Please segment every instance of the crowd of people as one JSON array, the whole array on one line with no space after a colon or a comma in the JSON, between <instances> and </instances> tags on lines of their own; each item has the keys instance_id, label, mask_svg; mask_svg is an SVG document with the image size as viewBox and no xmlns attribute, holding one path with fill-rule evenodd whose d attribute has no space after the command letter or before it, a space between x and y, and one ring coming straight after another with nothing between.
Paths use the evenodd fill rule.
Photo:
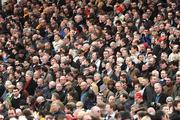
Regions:
<instances>
[{"instance_id":1,"label":"crowd of people","mask_svg":"<svg viewBox=\"0 0 180 120\"><path fill-rule=\"evenodd\" d=\"M180 40L180 4L179 0L17 0L8 0L1 5L0 12L0 120L100 120L180 120Z\"/></svg>"}]
</instances>

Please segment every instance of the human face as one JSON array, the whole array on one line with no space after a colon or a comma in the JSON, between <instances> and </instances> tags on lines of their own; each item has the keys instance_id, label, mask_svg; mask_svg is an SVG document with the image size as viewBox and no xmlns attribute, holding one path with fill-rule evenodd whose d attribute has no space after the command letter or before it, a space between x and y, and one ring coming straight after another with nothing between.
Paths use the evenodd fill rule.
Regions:
<instances>
[{"instance_id":1,"label":"human face","mask_svg":"<svg viewBox=\"0 0 180 120\"><path fill-rule=\"evenodd\" d=\"M157 80L158 81L156 76L152 76L150 81L153 86L156 82L157 84Z\"/></svg>"},{"instance_id":2,"label":"human face","mask_svg":"<svg viewBox=\"0 0 180 120\"><path fill-rule=\"evenodd\" d=\"M110 102L108 103L114 103L115 101L115 97L114 96L110 96L108 101Z\"/></svg>"},{"instance_id":3,"label":"human face","mask_svg":"<svg viewBox=\"0 0 180 120\"><path fill-rule=\"evenodd\" d=\"M171 84L171 79L169 78L165 78L166 84L167 85Z\"/></svg>"},{"instance_id":4,"label":"human face","mask_svg":"<svg viewBox=\"0 0 180 120\"><path fill-rule=\"evenodd\" d=\"M156 93L156 94L160 94L162 90L161 86L160 86L156 84L155 83L154 89Z\"/></svg>"},{"instance_id":5,"label":"human face","mask_svg":"<svg viewBox=\"0 0 180 120\"><path fill-rule=\"evenodd\" d=\"M19 94L19 90L18 89L14 89L13 92L13 94L16 98Z\"/></svg>"},{"instance_id":6,"label":"human face","mask_svg":"<svg viewBox=\"0 0 180 120\"><path fill-rule=\"evenodd\" d=\"M179 76L177 77L176 78L176 84L180 84L180 76Z\"/></svg>"},{"instance_id":7,"label":"human face","mask_svg":"<svg viewBox=\"0 0 180 120\"><path fill-rule=\"evenodd\" d=\"M29 75L25 75L25 77L26 81L30 81L32 78L33 77Z\"/></svg>"},{"instance_id":8,"label":"human face","mask_svg":"<svg viewBox=\"0 0 180 120\"><path fill-rule=\"evenodd\" d=\"M161 78L163 79L167 77L167 75L166 71L161 71Z\"/></svg>"},{"instance_id":9,"label":"human face","mask_svg":"<svg viewBox=\"0 0 180 120\"><path fill-rule=\"evenodd\" d=\"M180 102L179 104L178 102L177 107L174 108L178 111L180 111Z\"/></svg>"},{"instance_id":10,"label":"human face","mask_svg":"<svg viewBox=\"0 0 180 120\"><path fill-rule=\"evenodd\" d=\"M14 109L10 109L9 111L8 109L8 117L10 118L11 117L15 117L16 115L16 114Z\"/></svg>"},{"instance_id":11,"label":"human face","mask_svg":"<svg viewBox=\"0 0 180 120\"><path fill-rule=\"evenodd\" d=\"M122 90L122 86L121 83L116 83L116 85L115 86L117 91L118 91Z\"/></svg>"},{"instance_id":12,"label":"human face","mask_svg":"<svg viewBox=\"0 0 180 120\"><path fill-rule=\"evenodd\" d=\"M169 107L168 106L164 106L162 109L162 111L166 112L164 113L169 113Z\"/></svg>"}]
</instances>

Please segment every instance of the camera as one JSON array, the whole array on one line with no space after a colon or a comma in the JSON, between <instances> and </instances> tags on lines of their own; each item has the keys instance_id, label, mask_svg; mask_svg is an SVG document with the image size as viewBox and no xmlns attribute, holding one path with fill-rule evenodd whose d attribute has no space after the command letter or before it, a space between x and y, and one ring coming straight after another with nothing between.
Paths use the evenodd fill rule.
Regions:
<instances>
[{"instance_id":1,"label":"camera","mask_svg":"<svg viewBox=\"0 0 180 120\"><path fill-rule=\"evenodd\" d=\"M161 104L156 102L152 102L151 105L153 108L157 110L158 109L159 109Z\"/></svg>"}]
</instances>

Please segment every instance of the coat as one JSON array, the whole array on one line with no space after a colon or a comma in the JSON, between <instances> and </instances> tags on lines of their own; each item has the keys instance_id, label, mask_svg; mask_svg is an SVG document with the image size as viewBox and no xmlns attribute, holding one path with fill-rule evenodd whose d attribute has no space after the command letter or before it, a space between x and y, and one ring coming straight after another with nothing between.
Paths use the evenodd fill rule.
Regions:
<instances>
[{"instance_id":1,"label":"coat","mask_svg":"<svg viewBox=\"0 0 180 120\"><path fill-rule=\"evenodd\" d=\"M159 103L162 105L166 103L166 101L167 95L163 93L162 93L159 95L156 94L156 96L154 100L154 102Z\"/></svg>"},{"instance_id":2,"label":"coat","mask_svg":"<svg viewBox=\"0 0 180 120\"><path fill-rule=\"evenodd\" d=\"M94 92L93 93L93 89L92 91L89 87L84 91L82 91L80 98L81 100L84 104L85 109L89 109L95 105L96 101L96 96Z\"/></svg>"},{"instance_id":3,"label":"coat","mask_svg":"<svg viewBox=\"0 0 180 120\"><path fill-rule=\"evenodd\" d=\"M23 89L24 93L25 94L27 94L24 96L28 95L32 95L33 96L35 92L37 85L37 83L33 80L32 80L28 83L27 81L25 84Z\"/></svg>"},{"instance_id":4,"label":"coat","mask_svg":"<svg viewBox=\"0 0 180 120\"><path fill-rule=\"evenodd\" d=\"M154 88L150 83L145 89L143 95L143 99L147 104L149 107L154 100L156 95L156 94L154 90Z\"/></svg>"},{"instance_id":5,"label":"coat","mask_svg":"<svg viewBox=\"0 0 180 120\"><path fill-rule=\"evenodd\" d=\"M173 88L173 93L172 97L175 98L176 96L180 96L180 84L175 84Z\"/></svg>"}]
</instances>

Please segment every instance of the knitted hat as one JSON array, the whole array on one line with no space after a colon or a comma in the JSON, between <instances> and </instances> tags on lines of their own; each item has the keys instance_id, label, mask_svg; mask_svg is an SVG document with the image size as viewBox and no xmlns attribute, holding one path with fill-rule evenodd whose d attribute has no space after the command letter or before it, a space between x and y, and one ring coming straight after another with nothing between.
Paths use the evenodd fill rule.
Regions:
<instances>
[{"instance_id":1,"label":"knitted hat","mask_svg":"<svg viewBox=\"0 0 180 120\"><path fill-rule=\"evenodd\" d=\"M143 97L141 93L142 92L136 92L135 95L135 99L142 99Z\"/></svg>"}]
</instances>

